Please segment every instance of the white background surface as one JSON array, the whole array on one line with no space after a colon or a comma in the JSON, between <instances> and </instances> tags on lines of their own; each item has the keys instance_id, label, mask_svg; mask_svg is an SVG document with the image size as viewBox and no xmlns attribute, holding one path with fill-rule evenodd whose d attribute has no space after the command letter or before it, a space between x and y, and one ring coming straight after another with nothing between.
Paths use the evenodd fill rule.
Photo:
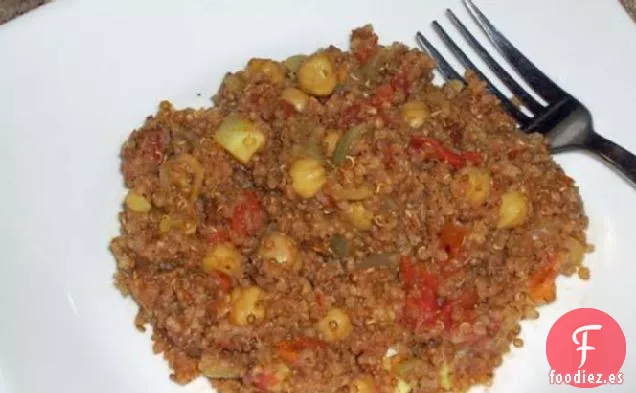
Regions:
<instances>
[{"instance_id":1,"label":"white background surface","mask_svg":"<svg viewBox=\"0 0 636 393\"><path fill-rule=\"evenodd\" d=\"M429 22L437 17L445 22L443 7L450 6L464 14L460 1L426 0L402 1L234 1L230 0L136 1L125 0L91 1L56 1L0 28L0 312L0 392L178 393L211 391L203 380L181 388L170 382L168 368L161 358L152 355L149 336L138 333L132 325L136 307L117 292L111 282L116 264L107 249L108 240L118 232L116 216L123 193L117 152L130 131L155 111L159 99L170 99L178 106L208 104L225 70L240 68L252 56L282 57L332 44L346 46L350 28L372 21L384 44L399 40L414 46L413 33L419 28L432 37ZM636 26L614 0L482 0L477 3L505 34L555 80L587 105L594 115L597 131L636 152ZM628 343L624 386L599 388L595 391L636 391L636 314L634 310L636 266L636 237L634 233L636 192L599 161L581 152L559 155L557 159L578 182L590 220L589 240L598 248L586 260L592 271L592 281L560 280L558 303L543 309L541 320L524 325L525 348L508 354L490 393L574 392L572 387L548 385L545 339L552 323L567 310L583 306L600 308L616 318L626 334Z\"/></svg>"}]
</instances>

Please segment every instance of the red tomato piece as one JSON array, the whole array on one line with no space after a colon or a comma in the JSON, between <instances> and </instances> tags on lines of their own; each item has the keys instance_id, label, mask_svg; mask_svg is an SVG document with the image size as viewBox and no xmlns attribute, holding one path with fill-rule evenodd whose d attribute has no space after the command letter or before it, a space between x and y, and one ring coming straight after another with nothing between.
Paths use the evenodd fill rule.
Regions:
<instances>
[{"instance_id":1,"label":"red tomato piece","mask_svg":"<svg viewBox=\"0 0 636 393\"><path fill-rule=\"evenodd\" d=\"M395 149L394 145L389 145L385 150L384 148L383 157L383 161L385 166L390 168L394 165L395 161Z\"/></svg>"},{"instance_id":2,"label":"red tomato piece","mask_svg":"<svg viewBox=\"0 0 636 393\"><path fill-rule=\"evenodd\" d=\"M283 101L279 101L279 105L283 113L283 117L286 119L290 117L291 117L297 113L296 109L289 102Z\"/></svg>"},{"instance_id":3,"label":"red tomato piece","mask_svg":"<svg viewBox=\"0 0 636 393\"><path fill-rule=\"evenodd\" d=\"M364 104L359 102L353 104L342 111L340 117L340 122L346 127L356 124L363 120L363 116L362 112Z\"/></svg>"},{"instance_id":4,"label":"red tomato piece","mask_svg":"<svg viewBox=\"0 0 636 393\"><path fill-rule=\"evenodd\" d=\"M406 293L405 301L402 312L402 323L417 332L432 326L436 321L439 310L439 306L437 302L438 294L438 282L437 277L425 271L423 268L415 266L408 257L403 257L400 261L400 271Z\"/></svg>"},{"instance_id":5,"label":"red tomato piece","mask_svg":"<svg viewBox=\"0 0 636 393\"><path fill-rule=\"evenodd\" d=\"M558 274L556 265L557 259L554 255L550 255L545 263L531 276L528 284L531 297L533 300L539 303L548 303L556 299L556 286L555 281Z\"/></svg>"},{"instance_id":6,"label":"red tomato piece","mask_svg":"<svg viewBox=\"0 0 636 393\"><path fill-rule=\"evenodd\" d=\"M218 280L221 288L225 293L229 293L231 291L233 284L231 277L227 275L224 273L217 271L215 273Z\"/></svg>"},{"instance_id":7,"label":"red tomato piece","mask_svg":"<svg viewBox=\"0 0 636 393\"><path fill-rule=\"evenodd\" d=\"M478 165L481 164L482 160L481 156L479 153L475 152L466 152L462 154L463 159L468 163L470 163L474 165Z\"/></svg>"},{"instance_id":8,"label":"red tomato piece","mask_svg":"<svg viewBox=\"0 0 636 393\"><path fill-rule=\"evenodd\" d=\"M390 104L393 98L394 94L394 90L390 84L382 84L376 88L373 96L371 99L371 103L375 106L382 106L385 104Z\"/></svg>"},{"instance_id":9,"label":"red tomato piece","mask_svg":"<svg viewBox=\"0 0 636 393\"><path fill-rule=\"evenodd\" d=\"M464 166L468 163L477 164L481 163L481 158L478 153L474 152L457 153L445 147L436 139L419 137L413 137L409 144L410 148L417 151L426 148L432 151L433 154L440 160L446 163L455 169L458 169Z\"/></svg>"},{"instance_id":10,"label":"red tomato piece","mask_svg":"<svg viewBox=\"0 0 636 393\"><path fill-rule=\"evenodd\" d=\"M441 315L441 320L443 321L445 330L449 332L452 328L453 324L452 318L453 306L452 302L446 301L441 308L440 317Z\"/></svg>"},{"instance_id":11,"label":"red tomato piece","mask_svg":"<svg viewBox=\"0 0 636 393\"><path fill-rule=\"evenodd\" d=\"M229 234L225 231L218 231L213 233L208 236L208 243L212 244L213 245L224 242L229 241Z\"/></svg>"},{"instance_id":12,"label":"red tomato piece","mask_svg":"<svg viewBox=\"0 0 636 393\"><path fill-rule=\"evenodd\" d=\"M289 341L284 341L278 344L278 352L282 359L291 364L296 363L298 360L299 353L305 350L322 349L329 347L325 341L309 337L302 337L298 339Z\"/></svg>"},{"instance_id":13,"label":"red tomato piece","mask_svg":"<svg viewBox=\"0 0 636 393\"><path fill-rule=\"evenodd\" d=\"M442 228L440 234L440 238L441 246L449 253L451 257L456 257L461 255L463 243L468 233L468 229L464 227L450 223L446 223Z\"/></svg>"},{"instance_id":14,"label":"red tomato piece","mask_svg":"<svg viewBox=\"0 0 636 393\"><path fill-rule=\"evenodd\" d=\"M261 205L258 195L252 191L246 191L234 208L231 220L231 228L236 233L243 236L255 234L262 228L265 223L265 213Z\"/></svg>"},{"instance_id":15,"label":"red tomato piece","mask_svg":"<svg viewBox=\"0 0 636 393\"><path fill-rule=\"evenodd\" d=\"M409 257L402 257L400 260L400 272L402 280L405 285L405 289L412 287L415 283L416 275L415 268Z\"/></svg>"},{"instance_id":16,"label":"red tomato piece","mask_svg":"<svg viewBox=\"0 0 636 393\"><path fill-rule=\"evenodd\" d=\"M256 374L252 377L252 382L255 387L261 391L269 391L273 387L279 385L281 382L279 377L273 373L264 372Z\"/></svg>"}]
</instances>

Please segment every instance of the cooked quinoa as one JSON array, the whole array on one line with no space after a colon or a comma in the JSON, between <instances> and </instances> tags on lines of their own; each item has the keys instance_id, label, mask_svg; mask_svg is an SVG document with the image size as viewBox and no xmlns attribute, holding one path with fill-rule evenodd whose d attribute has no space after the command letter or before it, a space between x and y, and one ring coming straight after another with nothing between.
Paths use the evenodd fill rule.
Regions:
<instances>
[{"instance_id":1,"label":"cooked quinoa","mask_svg":"<svg viewBox=\"0 0 636 393\"><path fill-rule=\"evenodd\" d=\"M556 275L590 274L581 264L586 248L587 219L575 184L552 159L542 135L522 133L480 81L468 74L466 85L456 80L439 87L432 83L435 63L428 55L400 44L381 46L370 25L353 30L350 52L331 47L283 61L251 59L244 70L226 74L211 108L177 110L163 101L158 112L131 134L122 149L122 171L128 192L120 217L122 233L109 244L117 262L116 285L139 304L137 327L152 326L154 351L163 353L173 370L172 379L182 385L203 374L219 392L463 392L473 384L488 383L511 345L521 346L519 321L537 316L536 306L556 300Z\"/></svg>"}]
</instances>

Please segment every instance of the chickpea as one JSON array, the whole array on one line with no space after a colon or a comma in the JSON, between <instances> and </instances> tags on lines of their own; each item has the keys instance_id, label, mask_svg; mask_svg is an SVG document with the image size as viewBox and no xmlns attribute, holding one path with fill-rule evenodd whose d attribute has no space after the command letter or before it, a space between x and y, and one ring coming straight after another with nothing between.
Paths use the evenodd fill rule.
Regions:
<instances>
[{"instance_id":1,"label":"chickpea","mask_svg":"<svg viewBox=\"0 0 636 393\"><path fill-rule=\"evenodd\" d=\"M298 82L301 89L307 93L318 96L325 96L332 93L337 83L337 79L330 61L328 57L323 53L319 53L311 56L304 61L298 70Z\"/></svg>"},{"instance_id":2,"label":"chickpea","mask_svg":"<svg viewBox=\"0 0 636 393\"><path fill-rule=\"evenodd\" d=\"M282 233L275 232L265 236L262 241L259 253L260 256L265 259L272 259L281 264L293 268L300 268L300 262L299 253L294 241L288 236Z\"/></svg>"},{"instance_id":3,"label":"chickpea","mask_svg":"<svg viewBox=\"0 0 636 393\"><path fill-rule=\"evenodd\" d=\"M306 55L294 55L289 57L285 60L283 62L284 67L290 72L295 73L297 72L303 62L307 57Z\"/></svg>"},{"instance_id":4,"label":"chickpea","mask_svg":"<svg viewBox=\"0 0 636 393\"><path fill-rule=\"evenodd\" d=\"M528 217L529 211L529 202L527 197L522 193L518 191L508 191L501 196L501 204L499 212L499 218L497 224L497 229L508 229L520 226L524 224Z\"/></svg>"},{"instance_id":5,"label":"chickpea","mask_svg":"<svg viewBox=\"0 0 636 393\"><path fill-rule=\"evenodd\" d=\"M263 319L265 315L264 305L260 304L262 296L262 291L257 285L244 288L237 288L233 290L230 296L230 306L229 319L230 323L241 326L243 326L255 323Z\"/></svg>"},{"instance_id":6,"label":"chickpea","mask_svg":"<svg viewBox=\"0 0 636 393\"><path fill-rule=\"evenodd\" d=\"M307 105L309 100L309 96L302 91L298 89L294 88L286 88L281 94L281 99L286 102L290 104L298 112L303 112Z\"/></svg>"},{"instance_id":7,"label":"chickpea","mask_svg":"<svg viewBox=\"0 0 636 393\"><path fill-rule=\"evenodd\" d=\"M319 321L317 327L325 340L331 342L343 340L353 332L353 328L349 316L341 309L337 308L333 308L328 311L326 316Z\"/></svg>"},{"instance_id":8,"label":"chickpea","mask_svg":"<svg viewBox=\"0 0 636 393\"><path fill-rule=\"evenodd\" d=\"M360 203L352 203L347 213L349 220L356 229L364 231L367 231L371 229L373 225L374 214L367 209Z\"/></svg>"},{"instance_id":9,"label":"chickpea","mask_svg":"<svg viewBox=\"0 0 636 393\"><path fill-rule=\"evenodd\" d=\"M326 171L320 161L312 158L304 158L294 162L290 168L289 173L292 179L292 188L300 197L307 199L312 197L323 187L327 180L326 175Z\"/></svg>"},{"instance_id":10,"label":"chickpea","mask_svg":"<svg viewBox=\"0 0 636 393\"><path fill-rule=\"evenodd\" d=\"M125 203L128 208L129 209L136 212L146 213L151 210L151 205L150 201L141 195L137 193L133 192L129 192L126 198Z\"/></svg>"},{"instance_id":11,"label":"chickpea","mask_svg":"<svg viewBox=\"0 0 636 393\"><path fill-rule=\"evenodd\" d=\"M360 377L353 381L350 385L350 390L349 388L350 393L376 393L377 391L375 383L373 379L370 375L365 375Z\"/></svg>"},{"instance_id":12,"label":"chickpea","mask_svg":"<svg viewBox=\"0 0 636 393\"><path fill-rule=\"evenodd\" d=\"M275 84L279 84L283 82L285 78L286 73L283 67L279 63L272 60L255 58L249 61L247 67L247 73L261 73L265 75L271 82Z\"/></svg>"},{"instance_id":13,"label":"chickpea","mask_svg":"<svg viewBox=\"0 0 636 393\"><path fill-rule=\"evenodd\" d=\"M238 115L233 114L225 118L217 130L214 136L215 141L242 163L247 164L250 160L252 156L262 148L265 142L265 134L259 130L253 122Z\"/></svg>"},{"instance_id":14,"label":"chickpea","mask_svg":"<svg viewBox=\"0 0 636 393\"><path fill-rule=\"evenodd\" d=\"M397 393L410 393L412 389L412 388L407 382L400 378L397 378L397 383L394 392Z\"/></svg>"},{"instance_id":15,"label":"chickpea","mask_svg":"<svg viewBox=\"0 0 636 393\"><path fill-rule=\"evenodd\" d=\"M401 109L401 114L404 121L412 128L418 128L422 126L425 121L430 117L430 112L426 104L420 101L409 101L404 104Z\"/></svg>"},{"instance_id":16,"label":"chickpea","mask_svg":"<svg viewBox=\"0 0 636 393\"><path fill-rule=\"evenodd\" d=\"M226 242L215 245L211 251L202 261L202 267L205 272L219 271L231 277L240 277L243 269L242 263L243 265L242 257L238 250L229 242Z\"/></svg>"},{"instance_id":17,"label":"chickpea","mask_svg":"<svg viewBox=\"0 0 636 393\"><path fill-rule=\"evenodd\" d=\"M330 157L332 156L335 149L337 143L341 136L341 133L337 131L333 130L328 130L325 135L324 140L325 151L326 155Z\"/></svg>"},{"instance_id":18,"label":"chickpea","mask_svg":"<svg viewBox=\"0 0 636 393\"><path fill-rule=\"evenodd\" d=\"M455 182L458 188L464 192L461 192L462 196L471 207L480 207L487 199L490 193L491 183L490 175L486 169L471 167L467 167L458 172Z\"/></svg>"}]
</instances>

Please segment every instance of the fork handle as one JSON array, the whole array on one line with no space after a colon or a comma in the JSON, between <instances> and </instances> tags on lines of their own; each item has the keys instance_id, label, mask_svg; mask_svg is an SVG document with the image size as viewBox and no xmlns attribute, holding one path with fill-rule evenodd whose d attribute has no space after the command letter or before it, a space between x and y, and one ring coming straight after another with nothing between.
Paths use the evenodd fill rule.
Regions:
<instances>
[{"instance_id":1,"label":"fork handle","mask_svg":"<svg viewBox=\"0 0 636 393\"><path fill-rule=\"evenodd\" d=\"M636 155L635 155L616 143L601 136L594 132L591 132L585 141L584 144L586 148L595 153L618 170L631 182L632 186L636 187Z\"/></svg>"}]
</instances>

